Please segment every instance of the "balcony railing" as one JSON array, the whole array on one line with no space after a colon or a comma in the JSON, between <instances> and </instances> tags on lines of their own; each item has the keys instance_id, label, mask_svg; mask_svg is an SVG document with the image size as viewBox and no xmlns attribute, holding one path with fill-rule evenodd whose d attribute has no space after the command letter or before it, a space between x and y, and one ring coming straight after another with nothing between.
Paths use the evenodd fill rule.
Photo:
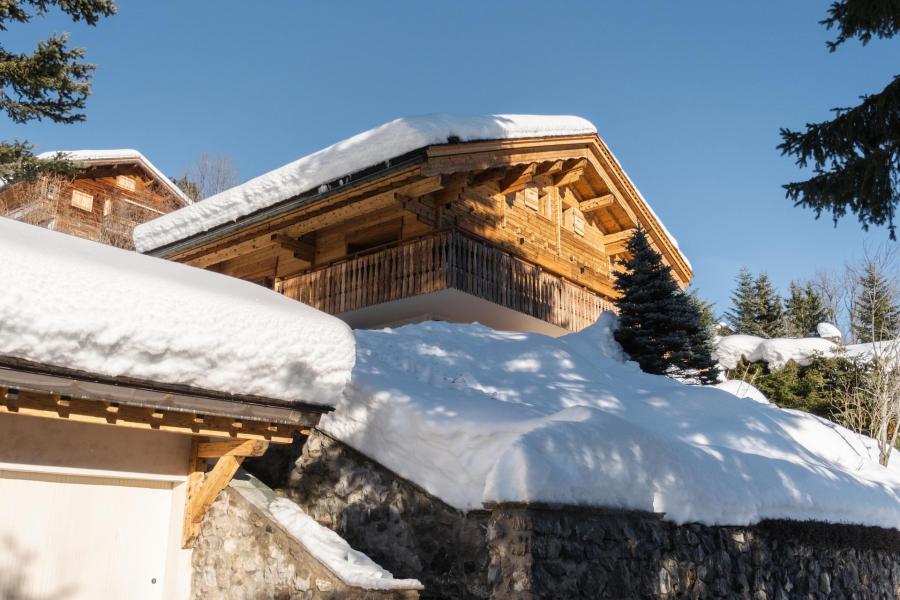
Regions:
<instances>
[{"instance_id":1,"label":"balcony railing","mask_svg":"<svg viewBox=\"0 0 900 600\"><path fill-rule=\"evenodd\" d=\"M615 310L612 303L594 292L489 245L453 230L406 242L309 271L283 280L278 288L284 294L330 314L336 314L445 289L456 289L570 330L577 331L593 323L604 310Z\"/></svg>"}]
</instances>

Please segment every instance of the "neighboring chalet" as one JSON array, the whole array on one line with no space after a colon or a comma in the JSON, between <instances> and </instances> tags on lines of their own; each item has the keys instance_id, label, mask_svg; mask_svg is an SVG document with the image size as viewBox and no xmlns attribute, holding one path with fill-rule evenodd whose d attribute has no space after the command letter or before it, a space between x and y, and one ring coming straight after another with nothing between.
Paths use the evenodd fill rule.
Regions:
<instances>
[{"instance_id":1,"label":"neighboring chalet","mask_svg":"<svg viewBox=\"0 0 900 600\"><path fill-rule=\"evenodd\" d=\"M132 232L135 226L191 204L186 194L138 151L129 149L115 150L83 150L42 153L38 158L52 158L61 155L83 167L82 171L72 179L55 176L45 176L34 182L20 182L0 187L0 215L31 224L123 248L132 248Z\"/></svg>"},{"instance_id":2,"label":"neighboring chalet","mask_svg":"<svg viewBox=\"0 0 900 600\"><path fill-rule=\"evenodd\" d=\"M628 238L638 226L645 229L683 287L693 278L689 262L588 121L575 117L508 115L474 116L435 115L400 119L331 146L194 205L136 228L135 245L141 251L259 283L341 318L354 327L372 328L432 319L459 322L477 321L498 329L534 331L555 335L582 329L615 304L614 275Z\"/></svg>"},{"instance_id":3,"label":"neighboring chalet","mask_svg":"<svg viewBox=\"0 0 900 600\"><path fill-rule=\"evenodd\" d=\"M28 598L185 600L191 596L191 551L205 514L247 456L261 456L270 444L290 444L297 432L308 432L331 407L350 375L354 354L352 333L344 323L252 284L0 218L0 467L0 597Z\"/></svg>"}]
</instances>

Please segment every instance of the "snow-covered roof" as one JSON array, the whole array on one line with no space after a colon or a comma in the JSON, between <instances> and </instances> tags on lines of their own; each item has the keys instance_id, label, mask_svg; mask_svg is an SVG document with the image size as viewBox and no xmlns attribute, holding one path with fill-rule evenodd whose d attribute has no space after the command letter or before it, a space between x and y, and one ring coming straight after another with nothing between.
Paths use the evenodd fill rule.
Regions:
<instances>
[{"instance_id":1,"label":"snow-covered roof","mask_svg":"<svg viewBox=\"0 0 900 600\"><path fill-rule=\"evenodd\" d=\"M644 374L635 363L626 362L612 336L615 317L607 312L593 327L559 338L491 330L481 326L430 322L383 331L357 331L357 360L352 380L336 410L323 418L319 427L461 510L474 509L495 502L528 502L606 507L658 512L674 522L744 525L770 518L829 521L900 528L900 458L894 456L888 469L879 465L875 441L805 412L785 410L710 387L685 385L670 378Z\"/></svg>"},{"instance_id":2,"label":"snow-covered roof","mask_svg":"<svg viewBox=\"0 0 900 600\"><path fill-rule=\"evenodd\" d=\"M593 124L583 118L574 116L525 115L470 115L432 114L397 119L347 139L264 174L200 202L140 225L134 229L134 242L138 251L145 252L170 244L230 222L318 187L326 183L427 146L457 140L462 142L593 134L597 131Z\"/></svg>"},{"instance_id":3,"label":"snow-covered roof","mask_svg":"<svg viewBox=\"0 0 900 600\"><path fill-rule=\"evenodd\" d=\"M69 150L44 152L36 156L40 159L51 159L63 154L65 159L96 165L100 165L113 162L135 162L139 164L147 171L161 184L187 206L192 204L192 200L160 170L140 152L134 149L106 149L104 150Z\"/></svg>"},{"instance_id":4,"label":"snow-covered roof","mask_svg":"<svg viewBox=\"0 0 900 600\"><path fill-rule=\"evenodd\" d=\"M331 406L347 383L354 360L354 335L342 321L266 289L244 281L0 218L0 356L112 378L125 377L142 381L185 386L222 393Z\"/></svg>"}]
</instances>

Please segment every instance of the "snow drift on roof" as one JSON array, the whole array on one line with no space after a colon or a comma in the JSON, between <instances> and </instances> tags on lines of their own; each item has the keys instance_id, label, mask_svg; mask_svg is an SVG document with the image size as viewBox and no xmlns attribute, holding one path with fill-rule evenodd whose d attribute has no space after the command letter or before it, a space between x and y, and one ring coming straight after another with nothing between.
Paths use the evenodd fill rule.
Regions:
<instances>
[{"instance_id":1,"label":"snow drift on roof","mask_svg":"<svg viewBox=\"0 0 900 600\"><path fill-rule=\"evenodd\" d=\"M122 160L133 160L140 163L153 174L155 178L186 205L192 204L192 200L160 170L140 152L134 149L103 149L99 150L85 150L51 151L38 154L37 159L53 159L59 154L63 154L65 158L74 161L96 162Z\"/></svg>"},{"instance_id":2,"label":"snow drift on roof","mask_svg":"<svg viewBox=\"0 0 900 600\"><path fill-rule=\"evenodd\" d=\"M354 359L353 333L339 320L259 286L222 275L150 257L0 218L0 355L112 377L120 376L162 383L185 385L222 392L331 406L349 378Z\"/></svg>"},{"instance_id":3,"label":"snow drift on roof","mask_svg":"<svg viewBox=\"0 0 900 600\"><path fill-rule=\"evenodd\" d=\"M900 459L895 456L889 469L879 466L873 441L810 414L781 409L714 388L685 385L671 379L642 373L634 363L621 361L621 350L610 335L616 321L608 312L592 328L556 339L534 334L499 332L477 325L425 323L384 331L357 331L357 361L352 381L336 411L323 418L321 428L462 510L482 507L485 502L543 502L664 512L671 521L742 525L768 518L806 519L900 527Z\"/></svg>"},{"instance_id":4,"label":"snow drift on roof","mask_svg":"<svg viewBox=\"0 0 900 600\"><path fill-rule=\"evenodd\" d=\"M237 219L318 187L323 184L426 146L447 143L450 137L463 142L472 141L592 134L597 130L588 120L573 116L521 115L467 115L433 114L422 116L400 118L337 143L200 202L138 226L134 231L134 242L138 251L144 252L167 245Z\"/></svg>"}]
</instances>

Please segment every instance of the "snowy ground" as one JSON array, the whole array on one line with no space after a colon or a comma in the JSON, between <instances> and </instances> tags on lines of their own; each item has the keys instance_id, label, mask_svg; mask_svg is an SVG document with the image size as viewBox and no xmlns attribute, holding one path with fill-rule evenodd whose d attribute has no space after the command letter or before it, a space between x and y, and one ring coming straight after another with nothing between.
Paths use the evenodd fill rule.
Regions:
<instances>
[{"instance_id":1,"label":"snowy ground","mask_svg":"<svg viewBox=\"0 0 900 600\"><path fill-rule=\"evenodd\" d=\"M872 441L812 415L778 408L711 387L690 387L667 378L643 374L634 363L625 362L611 335L614 317L605 314L594 327L556 340L535 334L497 332L478 325L427 323L380 331L357 331L357 362L352 380L337 411L323 418L322 428L459 509L474 509L490 502L524 501L612 507L663 512L670 521L741 525L767 518L809 519L900 527L900 459L889 470L878 465Z\"/></svg>"},{"instance_id":2,"label":"snowy ground","mask_svg":"<svg viewBox=\"0 0 900 600\"><path fill-rule=\"evenodd\" d=\"M123 250L6 219L0 217L0 355L112 377L120 376L171 384L182 384L215 391L332 405L349 379L354 360L354 338L342 321L256 285L219 274Z\"/></svg>"}]
</instances>

